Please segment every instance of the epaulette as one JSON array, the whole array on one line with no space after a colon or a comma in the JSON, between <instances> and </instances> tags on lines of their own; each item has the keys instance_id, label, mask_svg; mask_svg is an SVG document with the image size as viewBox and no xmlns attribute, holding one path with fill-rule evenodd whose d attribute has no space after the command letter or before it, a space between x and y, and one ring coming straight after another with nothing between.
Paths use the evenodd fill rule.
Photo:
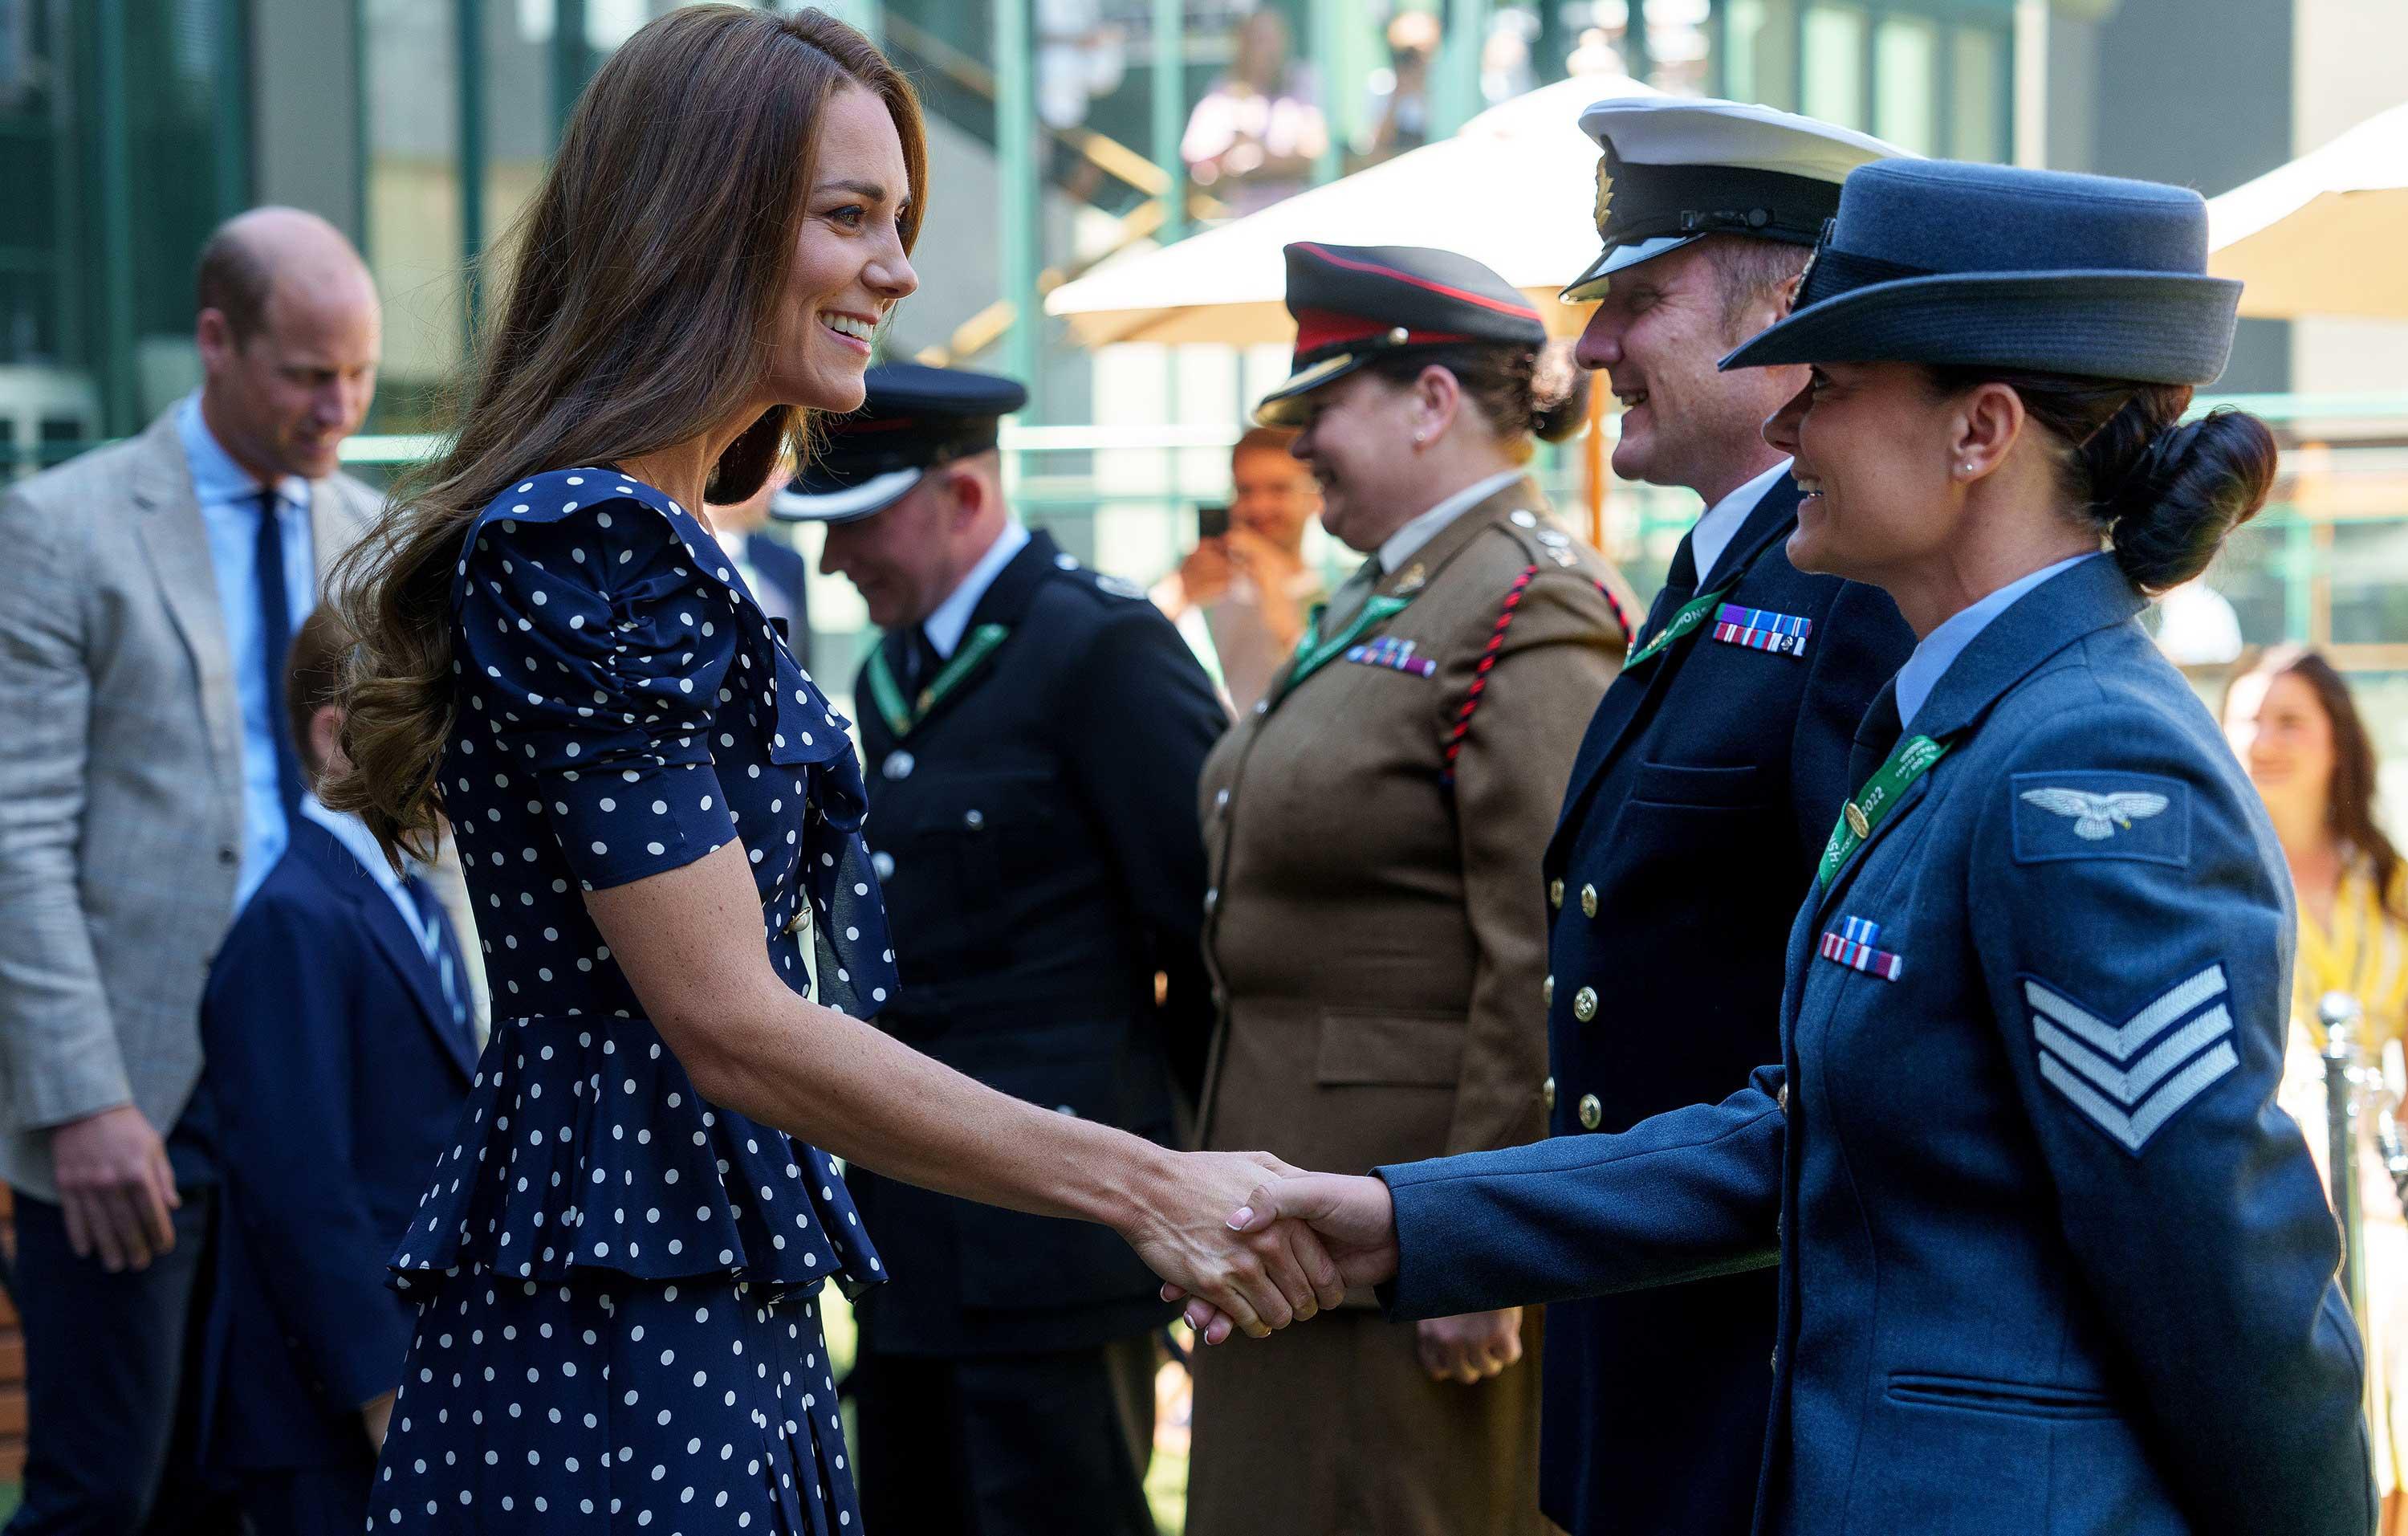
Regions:
<instances>
[{"instance_id":1,"label":"epaulette","mask_svg":"<svg viewBox=\"0 0 2408 1536\"><path fill-rule=\"evenodd\" d=\"M1084 566L1068 553L1054 555L1054 565L1057 572L1074 581L1077 584L1119 600L1144 600L1148 595L1145 588L1126 578L1097 571Z\"/></svg>"}]
</instances>

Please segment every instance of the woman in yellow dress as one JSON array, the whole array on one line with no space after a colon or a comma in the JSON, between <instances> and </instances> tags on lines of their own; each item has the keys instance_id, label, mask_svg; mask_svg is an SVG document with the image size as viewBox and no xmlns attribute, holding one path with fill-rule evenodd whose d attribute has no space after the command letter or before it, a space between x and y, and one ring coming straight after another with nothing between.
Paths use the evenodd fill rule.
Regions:
<instances>
[{"instance_id":1,"label":"woman in yellow dress","mask_svg":"<svg viewBox=\"0 0 2408 1536\"><path fill-rule=\"evenodd\" d=\"M2227 735L2267 806L2294 881L2299 920L2291 1034L2280 1102L2301 1124L2321 1169L2328 1154L2318 1003L2327 993L2347 993L2363 1009L2360 1039L2369 1061L2380 1065L2389 1046L2408 1036L2408 868L2374 817L2376 754L2346 683L2323 655L2302 647L2276 649L2232 684L2224 705ZM2386 1534L2408 1528L2408 1228L2401 1199L2372 1151L2371 1119L2359 1161L2366 1255L2369 1415Z\"/></svg>"}]
</instances>

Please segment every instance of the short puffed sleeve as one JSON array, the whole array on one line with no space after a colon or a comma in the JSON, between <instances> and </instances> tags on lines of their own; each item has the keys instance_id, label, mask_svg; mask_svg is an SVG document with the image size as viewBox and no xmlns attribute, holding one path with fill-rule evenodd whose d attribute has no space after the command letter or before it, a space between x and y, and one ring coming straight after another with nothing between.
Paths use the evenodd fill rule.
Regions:
<instances>
[{"instance_id":1,"label":"short puffed sleeve","mask_svg":"<svg viewBox=\"0 0 2408 1536\"><path fill-rule=\"evenodd\" d=\"M588 890L614 886L691 863L735 839L735 827L710 754L708 732L738 640L727 590L697 571L688 547L662 510L632 499L604 499L563 512L548 506L537 519L488 516L472 529L456 581L463 772L476 773L475 747L499 752L495 783L514 776L542 806L570 868Z\"/></svg>"}]
</instances>

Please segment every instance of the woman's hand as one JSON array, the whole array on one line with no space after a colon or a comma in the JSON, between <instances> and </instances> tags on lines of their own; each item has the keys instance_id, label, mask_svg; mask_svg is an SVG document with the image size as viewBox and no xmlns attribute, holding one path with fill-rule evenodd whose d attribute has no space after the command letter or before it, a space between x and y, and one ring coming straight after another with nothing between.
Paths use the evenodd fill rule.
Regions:
<instances>
[{"instance_id":1,"label":"woman's hand","mask_svg":"<svg viewBox=\"0 0 2408 1536\"><path fill-rule=\"evenodd\" d=\"M1522 1359L1521 1325L1522 1308L1515 1308L1421 1320L1416 1324L1418 1355L1424 1368L1434 1379L1471 1385L1496 1376Z\"/></svg>"},{"instance_id":2,"label":"woman's hand","mask_svg":"<svg viewBox=\"0 0 2408 1536\"><path fill-rule=\"evenodd\" d=\"M1284 1223L1241 1232L1228 1215L1263 1184L1266 1172L1284 1179L1298 1171L1265 1153L1196 1153L1171 1156L1164 1176L1139 1194L1139 1214L1120 1229L1142 1260L1166 1281L1165 1297L1193 1296L1211 1311L1197 1331L1207 1343L1220 1343L1235 1328L1257 1338L1341 1302L1346 1283L1320 1242L1299 1223Z\"/></svg>"},{"instance_id":3,"label":"woman's hand","mask_svg":"<svg viewBox=\"0 0 2408 1536\"><path fill-rule=\"evenodd\" d=\"M1303 1173L1267 1158L1280 1176L1253 1189L1242 1205L1226 1218L1230 1229L1260 1235L1303 1227L1338 1270L1341 1287L1371 1286L1395 1277L1399 1256L1392 1199L1385 1183L1375 1177ZM1199 1292L1192 1296L1184 1315L1200 1339L1216 1344L1230 1332L1230 1319L1212 1299ZM1164 1299L1176 1300L1190 1291L1173 1283L1163 1287Z\"/></svg>"}]
</instances>

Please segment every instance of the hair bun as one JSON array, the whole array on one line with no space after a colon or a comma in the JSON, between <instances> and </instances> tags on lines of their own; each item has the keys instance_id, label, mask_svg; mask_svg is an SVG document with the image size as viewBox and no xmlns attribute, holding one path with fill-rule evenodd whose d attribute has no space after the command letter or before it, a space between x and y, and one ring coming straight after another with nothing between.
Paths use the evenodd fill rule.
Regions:
<instances>
[{"instance_id":1,"label":"hair bun","mask_svg":"<svg viewBox=\"0 0 2408 1536\"><path fill-rule=\"evenodd\" d=\"M2128 436L2121 454L2112 441L2093 446L2124 461L2119 474L2094 480L2114 557L2128 580L2146 592L2158 593L2192 580L2207 568L2230 531L2262 508L2275 478L2279 452L2272 432L2258 417L2221 407L2196 421L2167 423L2143 438L2133 430L2140 419L2123 410L2099 435L2101 439Z\"/></svg>"},{"instance_id":2,"label":"hair bun","mask_svg":"<svg viewBox=\"0 0 2408 1536\"><path fill-rule=\"evenodd\" d=\"M1591 387L1590 374L1574 360L1571 342L1552 338L1538 351L1531 383L1531 430L1539 439L1555 443L1576 435L1586 422Z\"/></svg>"}]
</instances>

